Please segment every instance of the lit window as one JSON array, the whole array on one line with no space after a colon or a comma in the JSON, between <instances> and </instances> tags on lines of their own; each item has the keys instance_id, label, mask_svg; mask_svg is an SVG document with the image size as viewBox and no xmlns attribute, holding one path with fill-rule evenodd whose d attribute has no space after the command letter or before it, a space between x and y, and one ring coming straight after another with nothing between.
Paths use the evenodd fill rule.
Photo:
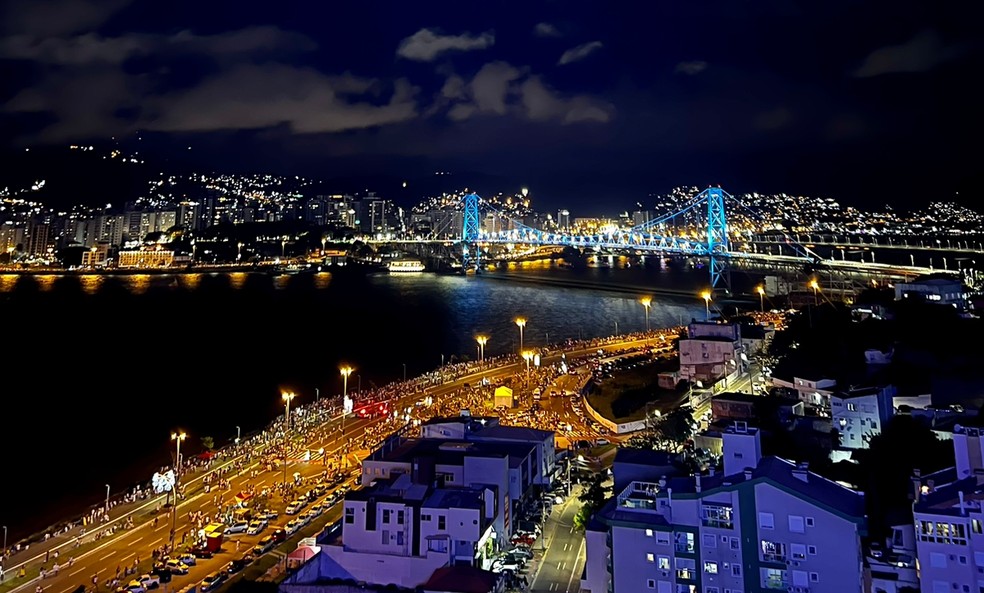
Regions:
<instances>
[{"instance_id":1,"label":"lit window","mask_svg":"<svg viewBox=\"0 0 984 593\"><path fill-rule=\"evenodd\" d=\"M645 532L646 537L652 537L653 535L653 531L650 529L646 529Z\"/></svg>"},{"instance_id":2,"label":"lit window","mask_svg":"<svg viewBox=\"0 0 984 593\"><path fill-rule=\"evenodd\" d=\"M718 574L718 566L717 562L706 561L703 565L703 569L705 573L712 574Z\"/></svg>"},{"instance_id":3,"label":"lit window","mask_svg":"<svg viewBox=\"0 0 984 593\"><path fill-rule=\"evenodd\" d=\"M650 553L647 553L646 556L647 562L651 563L655 562L655 558L654 554Z\"/></svg>"}]
</instances>

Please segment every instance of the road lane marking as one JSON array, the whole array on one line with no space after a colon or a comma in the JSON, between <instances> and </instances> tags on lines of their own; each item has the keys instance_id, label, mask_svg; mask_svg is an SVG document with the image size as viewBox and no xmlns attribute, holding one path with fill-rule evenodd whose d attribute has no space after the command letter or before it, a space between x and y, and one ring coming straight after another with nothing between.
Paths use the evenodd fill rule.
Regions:
<instances>
[{"instance_id":1,"label":"road lane marking","mask_svg":"<svg viewBox=\"0 0 984 593\"><path fill-rule=\"evenodd\" d=\"M105 556L99 559L100 562L104 561L110 558L115 555L115 553L117 552L113 551L111 552Z\"/></svg>"}]
</instances>

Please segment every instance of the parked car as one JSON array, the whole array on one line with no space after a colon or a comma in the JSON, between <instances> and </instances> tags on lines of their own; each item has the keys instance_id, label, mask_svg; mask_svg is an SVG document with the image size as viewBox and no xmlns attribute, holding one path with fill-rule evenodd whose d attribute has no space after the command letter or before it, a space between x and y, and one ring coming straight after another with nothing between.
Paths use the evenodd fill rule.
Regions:
<instances>
[{"instance_id":1,"label":"parked car","mask_svg":"<svg viewBox=\"0 0 984 593\"><path fill-rule=\"evenodd\" d=\"M235 574L241 571L252 562L253 558L249 555L248 555L241 558L235 559L229 563L226 569L227 574Z\"/></svg>"},{"instance_id":2,"label":"parked car","mask_svg":"<svg viewBox=\"0 0 984 593\"><path fill-rule=\"evenodd\" d=\"M274 548L277 543L273 535L268 535L263 538L253 547L252 551L255 556L259 556L268 552Z\"/></svg>"},{"instance_id":3,"label":"parked car","mask_svg":"<svg viewBox=\"0 0 984 593\"><path fill-rule=\"evenodd\" d=\"M301 510L302 506L299 501L293 501L286 507L285 512L288 515L296 515Z\"/></svg>"},{"instance_id":4,"label":"parked car","mask_svg":"<svg viewBox=\"0 0 984 593\"><path fill-rule=\"evenodd\" d=\"M170 559L166 561L165 566L172 574L177 574L181 575L188 574L189 570L189 566L180 561L176 559Z\"/></svg>"},{"instance_id":5,"label":"parked car","mask_svg":"<svg viewBox=\"0 0 984 593\"><path fill-rule=\"evenodd\" d=\"M178 555L175 559L189 566L197 565L197 559L195 555L190 553L183 553Z\"/></svg>"},{"instance_id":6,"label":"parked car","mask_svg":"<svg viewBox=\"0 0 984 593\"><path fill-rule=\"evenodd\" d=\"M242 521L236 521L231 525L227 526L224 532L227 535L246 533L249 527L249 523L244 520Z\"/></svg>"},{"instance_id":7,"label":"parked car","mask_svg":"<svg viewBox=\"0 0 984 593\"><path fill-rule=\"evenodd\" d=\"M134 580L139 582L143 585L145 589L152 589L156 588L160 586L160 579L155 575L147 574L143 574Z\"/></svg>"},{"instance_id":8,"label":"parked car","mask_svg":"<svg viewBox=\"0 0 984 593\"><path fill-rule=\"evenodd\" d=\"M225 574L221 572L217 573L214 573L207 576L203 579L198 590L205 592L206 591L210 591L218 587L228 579Z\"/></svg>"},{"instance_id":9,"label":"parked car","mask_svg":"<svg viewBox=\"0 0 984 593\"><path fill-rule=\"evenodd\" d=\"M276 543L280 543L285 541L287 537L286 530L282 527L276 527L273 531L271 535Z\"/></svg>"},{"instance_id":10,"label":"parked car","mask_svg":"<svg viewBox=\"0 0 984 593\"><path fill-rule=\"evenodd\" d=\"M257 518L260 520L275 520L278 516L278 512L273 510L268 509L264 509L258 513Z\"/></svg>"},{"instance_id":11,"label":"parked car","mask_svg":"<svg viewBox=\"0 0 984 593\"><path fill-rule=\"evenodd\" d=\"M256 535L263 531L267 526L268 524L266 520L255 520L250 523L248 528L246 532L249 535Z\"/></svg>"}]
</instances>

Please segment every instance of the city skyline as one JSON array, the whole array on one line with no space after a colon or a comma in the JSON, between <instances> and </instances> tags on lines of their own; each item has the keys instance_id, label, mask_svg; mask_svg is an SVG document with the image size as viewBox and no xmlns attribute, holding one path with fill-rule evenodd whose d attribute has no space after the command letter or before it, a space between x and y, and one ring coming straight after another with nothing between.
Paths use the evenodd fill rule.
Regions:
<instances>
[{"instance_id":1,"label":"city skyline","mask_svg":"<svg viewBox=\"0 0 984 593\"><path fill-rule=\"evenodd\" d=\"M91 3L66 0L42 3L7 2L0 54L9 85L0 102L7 151L115 138L125 149L210 170L267 171L328 179L417 178L433 171L480 172L587 211L685 183L725 186L736 192L817 194L869 207L889 202L896 207L949 198L971 189L978 177L969 154L959 150L972 139L973 99L963 91L964 75L981 60L971 27L976 6L944 12L903 5L854 7L839 3L814 10L773 5L754 8L654 6L652 18L631 18L615 7L546 4L521 10L513 4L471 8L467 15L455 7L389 7L383 16L372 7L326 7L274 14L260 5L237 5L235 15L221 7L175 6L165 10L137 1Z\"/></svg>"}]
</instances>

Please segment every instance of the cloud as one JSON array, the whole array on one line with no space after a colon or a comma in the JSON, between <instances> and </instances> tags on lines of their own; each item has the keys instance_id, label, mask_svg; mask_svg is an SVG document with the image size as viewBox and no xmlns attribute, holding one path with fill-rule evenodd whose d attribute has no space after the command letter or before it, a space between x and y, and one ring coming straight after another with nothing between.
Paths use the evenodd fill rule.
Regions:
<instances>
[{"instance_id":1,"label":"cloud","mask_svg":"<svg viewBox=\"0 0 984 593\"><path fill-rule=\"evenodd\" d=\"M273 27L261 26L212 35L199 35L187 30L171 35L131 34L118 37L103 37L92 32L77 36L37 38L29 35L16 35L0 39L0 57L17 60L27 60L60 65L79 65L95 63L119 64L132 57L149 55L170 56L185 54L201 54L215 60L261 53L268 57L272 54L313 50L315 43L303 35Z\"/></svg>"},{"instance_id":2,"label":"cloud","mask_svg":"<svg viewBox=\"0 0 984 593\"><path fill-rule=\"evenodd\" d=\"M864 60L859 68L854 72L854 76L861 78L893 73L914 73L927 71L946 61L954 58L962 53L962 49L956 46L946 46L935 31L922 31L903 44L883 47L872 52Z\"/></svg>"},{"instance_id":3,"label":"cloud","mask_svg":"<svg viewBox=\"0 0 984 593\"><path fill-rule=\"evenodd\" d=\"M151 105L158 114L144 122L144 129L164 131L197 132L236 129L257 129L286 125L296 134L325 133L368 128L405 121L416 117L415 88L403 79L397 80L385 94L379 81L346 75L333 77L314 70L278 64L254 65L240 66L184 92L160 98ZM374 95L388 94L388 101L380 103Z\"/></svg>"},{"instance_id":4,"label":"cloud","mask_svg":"<svg viewBox=\"0 0 984 593\"><path fill-rule=\"evenodd\" d=\"M609 122L614 115L614 106L587 96L566 97L548 87L540 76L528 74L525 69L515 67L505 62L498 61L485 64L470 82L465 83L460 77L452 76L445 84L441 94L443 99L454 99L447 112L447 117L454 121L461 121L478 116L499 116L510 115L539 122L558 121L564 125L582 122Z\"/></svg>"},{"instance_id":5,"label":"cloud","mask_svg":"<svg viewBox=\"0 0 984 593\"><path fill-rule=\"evenodd\" d=\"M430 29L425 28L402 40L397 49L397 56L410 60L427 62L432 61L440 54L449 51L467 51L484 49L494 45L495 38L493 32L487 32L474 36L467 33L455 36L451 35L442 35Z\"/></svg>"},{"instance_id":6,"label":"cloud","mask_svg":"<svg viewBox=\"0 0 984 593\"><path fill-rule=\"evenodd\" d=\"M549 38L556 38L561 37L561 33L556 26L547 22L541 22L534 26L534 35L538 37Z\"/></svg>"},{"instance_id":7,"label":"cloud","mask_svg":"<svg viewBox=\"0 0 984 593\"><path fill-rule=\"evenodd\" d=\"M67 34L95 29L105 23L108 19L131 3L133 0L8 0L0 5L0 29L9 33L33 35L42 37Z\"/></svg>"},{"instance_id":8,"label":"cloud","mask_svg":"<svg viewBox=\"0 0 984 593\"><path fill-rule=\"evenodd\" d=\"M581 122L609 122L614 110L610 105L587 97L578 96L568 99L563 99L548 88L539 76L531 76L521 84L522 102L528 118L535 121L558 120L565 124Z\"/></svg>"},{"instance_id":9,"label":"cloud","mask_svg":"<svg viewBox=\"0 0 984 593\"><path fill-rule=\"evenodd\" d=\"M682 61L677 64L674 70L675 73L680 73L692 76L698 74L706 69L708 65L707 62L699 60L694 60L690 61Z\"/></svg>"},{"instance_id":10,"label":"cloud","mask_svg":"<svg viewBox=\"0 0 984 593\"><path fill-rule=\"evenodd\" d=\"M558 65L564 65L582 60L603 47L602 41L593 41L572 48L564 52L558 62Z\"/></svg>"}]
</instances>

